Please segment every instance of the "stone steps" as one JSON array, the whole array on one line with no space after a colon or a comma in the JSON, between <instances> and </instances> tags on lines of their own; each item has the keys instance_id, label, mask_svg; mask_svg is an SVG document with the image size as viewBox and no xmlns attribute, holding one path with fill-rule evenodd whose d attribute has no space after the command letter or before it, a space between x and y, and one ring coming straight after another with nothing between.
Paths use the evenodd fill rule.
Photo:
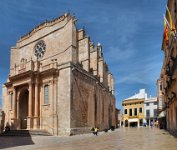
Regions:
<instances>
[{"instance_id":1,"label":"stone steps","mask_svg":"<svg viewBox=\"0 0 177 150\"><path fill-rule=\"evenodd\" d=\"M11 131L7 131L0 134L0 136L53 136L51 134L44 130L9 130Z\"/></svg>"}]
</instances>

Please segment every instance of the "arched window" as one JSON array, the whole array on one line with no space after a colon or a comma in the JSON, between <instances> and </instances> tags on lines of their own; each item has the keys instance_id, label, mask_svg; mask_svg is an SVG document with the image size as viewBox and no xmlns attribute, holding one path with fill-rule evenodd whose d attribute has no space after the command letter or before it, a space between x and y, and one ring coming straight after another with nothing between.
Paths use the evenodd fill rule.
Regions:
<instances>
[{"instance_id":1,"label":"arched window","mask_svg":"<svg viewBox=\"0 0 177 150\"><path fill-rule=\"evenodd\" d=\"M44 88L44 104L48 104L49 102L49 85L45 85Z\"/></svg>"}]
</instances>

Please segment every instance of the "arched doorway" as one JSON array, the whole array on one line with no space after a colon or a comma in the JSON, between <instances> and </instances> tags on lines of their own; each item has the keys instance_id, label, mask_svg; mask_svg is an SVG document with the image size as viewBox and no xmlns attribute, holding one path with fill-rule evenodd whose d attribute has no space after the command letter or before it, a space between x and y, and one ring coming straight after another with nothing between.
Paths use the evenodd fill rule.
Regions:
<instances>
[{"instance_id":1,"label":"arched doorway","mask_svg":"<svg viewBox=\"0 0 177 150\"><path fill-rule=\"evenodd\" d=\"M21 91L19 97L19 116L20 128L23 129L27 129L27 123L28 109L28 97L29 93L27 89L26 88L22 90Z\"/></svg>"}]
</instances>

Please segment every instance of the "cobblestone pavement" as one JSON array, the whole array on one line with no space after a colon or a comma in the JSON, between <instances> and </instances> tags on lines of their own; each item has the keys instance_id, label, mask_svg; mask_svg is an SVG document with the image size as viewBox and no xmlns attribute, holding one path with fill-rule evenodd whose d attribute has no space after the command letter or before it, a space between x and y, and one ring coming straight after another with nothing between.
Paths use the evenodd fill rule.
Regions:
<instances>
[{"instance_id":1,"label":"cobblestone pavement","mask_svg":"<svg viewBox=\"0 0 177 150\"><path fill-rule=\"evenodd\" d=\"M177 138L174 137L167 132L163 130L160 130L156 128L150 129L152 128L119 128L112 132L105 133L101 132L98 136L94 136L91 134L79 135L68 137L43 136L21 137L0 137L0 147L1 149L14 150L18 149L25 150L29 150L33 149L38 150L131 150L177 150Z\"/></svg>"}]
</instances>

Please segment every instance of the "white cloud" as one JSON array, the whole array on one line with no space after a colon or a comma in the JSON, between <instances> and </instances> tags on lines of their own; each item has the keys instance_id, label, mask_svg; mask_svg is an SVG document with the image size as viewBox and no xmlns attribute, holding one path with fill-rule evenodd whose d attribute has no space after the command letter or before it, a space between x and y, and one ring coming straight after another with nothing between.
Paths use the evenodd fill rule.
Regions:
<instances>
[{"instance_id":1,"label":"white cloud","mask_svg":"<svg viewBox=\"0 0 177 150\"><path fill-rule=\"evenodd\" d=\"M109 63L119 63L121 61L127 61L125 60L129 59L134 56L135 52L134 54L133 48L133 44L131 43L129 43L126 47L125 49L121 49L121 47L117 46L111 46L110 49L109 47L107 51L105 51L105 55L106 59L108 62Z\"/></svg>"},{"instance_id":2,"label":"white cloud","mask_svg":"<svg viewBox=\"0 0 177 150\"><path fill-rule=\"evenodd\" d=\"M122 70L122 76L120 76L118 80L116 80L115 84L119 84L123 83L130 84L155 84L156 81L159 76L160 72L160 67L161 69L162 62L160 62L157 56L153 56L155 57L147 58L143 59L142 61L138 61L133 63L131 63L129 68L124 68L124 70Z\"/></svg>"}]
</instances>

